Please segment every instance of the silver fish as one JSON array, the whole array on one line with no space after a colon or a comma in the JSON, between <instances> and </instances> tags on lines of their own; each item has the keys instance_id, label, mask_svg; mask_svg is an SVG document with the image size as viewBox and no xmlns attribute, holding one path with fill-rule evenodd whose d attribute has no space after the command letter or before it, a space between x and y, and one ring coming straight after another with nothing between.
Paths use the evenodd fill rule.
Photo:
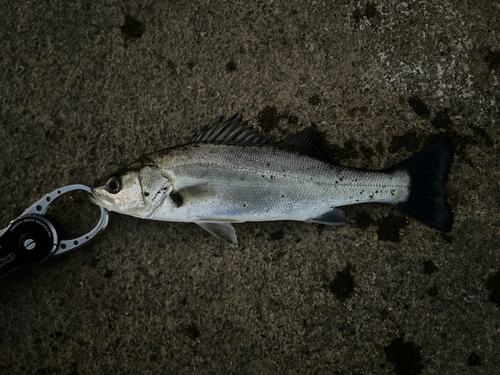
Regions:
<instances>
[{"instance_id":1,"label":"silver fish","mask_svg":"<svg viewBox=\"0 0 500 375\"><path fill-rule=\"evenodd\" d=\"M380 202L392 205L431 227L446 232L451 230L453 219L451 209L447 202L444 187L453 159L452 139L444 139L390 169L378 171L360 170L334 165L332 154L312 126L273 145L242 121L241 117L234 116L226 121L220 121L187 144L165 149L146 155L109 177L104 185L93 189L93 202L109 210L141 218L175 222L192 222L233 246L237 246L237 238L231 222L292 220L331 225L346 224L346 216L339 206L363 203Z\"/></svg>"}]
</instances>

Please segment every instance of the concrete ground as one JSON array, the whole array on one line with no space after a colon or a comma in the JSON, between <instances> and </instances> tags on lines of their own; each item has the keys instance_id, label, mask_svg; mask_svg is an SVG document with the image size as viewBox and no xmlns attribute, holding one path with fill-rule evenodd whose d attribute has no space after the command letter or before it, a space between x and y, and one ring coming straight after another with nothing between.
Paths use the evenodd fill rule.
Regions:
<instances>
[{"instance_id":1,"label":"concrete ground","mask_svg":"<svg viewBox=\"0 0 500 375\"><path fill-rule=\"evenodd\" d=\"M22 269L0 280L0 374L229 374L500 374L500 188L499 184L500 8L499 1L296 1L141 1L36 1L4 0L0 2L0 210L1 228L44 194L72 182L90 184L144 153L185 142L216 119L239 112L265 135L277 141L314 123L346 166L376 169L389 167L439 138L453 136L457 152L447 188L456 219L452 233L441 234L387 206L372 204L345 208L352 222L340 228L291 222L236 224L240 247L233 249L192 224L154 222L113 214L108 229L92 244L73 253ZM80 196L63 200L56 212L72 233L92 226L98 210Z\"/></svg>"}]
</instances>

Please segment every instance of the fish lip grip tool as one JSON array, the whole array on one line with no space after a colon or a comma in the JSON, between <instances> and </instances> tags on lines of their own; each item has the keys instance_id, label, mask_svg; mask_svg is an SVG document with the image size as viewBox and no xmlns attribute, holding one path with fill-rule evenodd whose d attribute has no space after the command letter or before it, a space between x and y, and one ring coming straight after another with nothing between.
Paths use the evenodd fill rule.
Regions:
<instances>
[{"instance_id":1,"label":"fish lip grip tool","mask_svg":"<svg viewBox=\"0 0 500 375\"><path fill-rule=\"evenodd\" d=\"M59 188L44 196L38 201L28 208L17 218L12 221L8 226L0 231L0 277L29 264L42 262L53 256L59 255L82 246L89 242L107 226L109 218L109 213L105 208L100 207L101 216L96 226L89 232L77 238L65 240L61 240L54 225L45 215L50 205L56 200L65 194L75 191L81 191L92 193L91 188L80 183Z\"/></svg>"}]
</instances>

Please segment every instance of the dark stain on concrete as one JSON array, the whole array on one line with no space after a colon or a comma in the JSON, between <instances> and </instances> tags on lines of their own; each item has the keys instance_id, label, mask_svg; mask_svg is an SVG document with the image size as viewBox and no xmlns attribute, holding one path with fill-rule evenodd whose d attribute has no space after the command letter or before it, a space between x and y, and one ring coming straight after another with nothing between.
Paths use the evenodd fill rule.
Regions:
<instances>
[{"instance_id":1,"label":"dark stain on concrete","mask_svg":"<svg viewBox=\"0 0 500 375\"><path fill-rule=\"evenodd\" d=\"M454 237L448 234L444 233L440 233L441 236L444 241L448 243L453 243L453 241Z\"/></svg>"},{"instance_id":2,"label":"dark stain on concrete","mask_svg":"<svg viewBox=\"0 0 500 375\"><path fill-rule=\"evenodd\" d=\"M389 313L387 309L384 309L379 312L382 318L383 319L385 320L389 318Z\"/></svg>"},{"instance_id":3,"label":"dark stain on concrete","mask_svg":"<svg viewBox=\"0 0 500 375\"><path fill-rule=\"evenodd\" d=\"M39 368L35 374L36 375L55 375L62 374L62 373L61 369L49 366L44 368Z\"/></svg>"},{"instance_id":4,"label":"dark stain on concrete","mask_svg":"<svg viewBox=\"0 0 500 375\"><path fill-rule=\"evenodd\" d=\"M451 130L455 127L453 123L449 117L448 113L448 109L444 109L440 111L439 111L431 122L431 124L435 129L440 130Z\"/></svg>"},{"instance_id":5,"label":"dark stain on concrete","mask_svg":"<svg viewBox=\"0 0 500 375\"><path fill-rule=\"evenodd\" d=\"M358 23L365 17L368 19L374 18L378 13L376 8L376 4L372 3L373 2L369 2L365 5L364 9L362 8L357 8L352 14L352 18Z\"/></svg>"},{"instance_id":6,"label":"dark stain on concrete","mask_svg":"<svg viewBox=\"0 0 500 375\"><path fill-rule=\"evenodd\" d=\"M370 162L373 157L375 154L374 150L370 147L363 145L361 145L360 150L363 156L365 161Z\"/></svg>"},{"instance_id":7,"label":"dark stain on concrete","mask_svg":"<svg viewBox=\"0 0 500 375\"><path fill-rule=\"evenodd\" d=\"M347 265L342 271L338 271L334 279L330 283L330 290L340 301L344 301L352 296L354 292L354 278L351 274L352 265Z\"/></svg>"},{"instance_id":8,"label":"dark stain on concrete","mask_svg":"<svg viewBox=\"0 0 500 375\"><path fill-rule=\"evenodd\" d=\"M489 301L495 304L500 307L500 272L496 272L491 275L488 278L486 282L486 288L488 289L489 293Z\"/></svg>"},{"instance_id":9,"label":"dark stain on concrete","mask_svg":"<svg viewBox=\"0 0 500 375\"><path fill-rule=\"evenodd\" d=\"M292 114L284 113L281 116L282 118L286 120L291 124L298 124L298 117Z\"/></svg>"},{"instance_id":10,"label":"dark stain on concrete","mask_svg":"<svg viewBox=\"0 0 500 375\"><path fill-rule=\"evenodd\" d=\"M125 24L121 26L120 31L128 38L133 39L137 39L141 38L144 32L144 25L140 22L131 16L126 14L125 19Z\"/></svg>"},{"instance_id":11,"label":"dark stain on concrete","mask_svg":"<svg viewBox=\"0 0 500 375\"><path fill-rule=\"evenodd\" d=\"M400 242L400 229L405 228L408 224L407 220L405 217L393 215L389 215L381 219L377 220L376 224L378 225L377 233L379 241Z\"/></svg>"},{"instance_id":12,"label":"dark stain on concrete","mask_svg":"<svg viewBox=\"0 0 500 375\"><path fill-rule=\"evenodd\" d=\"M281 117L277 110L276 106L266 106L259 114L257 118L258 124L262 128L264 132L269 132L273 129L278 126Z\"/></svg>"},{"instance_id":13,"label":"dark stain on concrete","mask_svg":"<svg viewBox=\"0 0 500 375\"><path fill-rule=\"evenodd\" d=\"M330 147L331 150L334 155L340 160L358 159L360 156L360 154L356 148L355 145L356 142L352 140L349 140L344 143L344 146L332 145Z\"/></svg>"},{"instance_id":14,"label":"dark stain on concrete","mask_svg":"<svg viewBox=\"0 0 500 375\"><path fill-rule=\"evenodd\" d=\"M434 263L432 260L428 259L423 262L424 269L424 273L430 275L438 270L438 268Z\"/></svg>"},{"instance_id":15,"label":"dark stain on concrete","mask_svg":"<svg viewBox=\"0 0 500 375\"><path fill-rule=\"evenodd\" d=\"M321 102L319 95L313 95L308 99L308 103L313 106L316 106L320 104Z\"/></svg>"},{"instance_id":16,"label":"dark stain on concrete","mask_svg":"<svg viewBox=\"0 0 500 375\"><path fill-rule=\"evenodd\" d=\"M476 137L477 138L482 139L487 147L492 147L494 146L494 142L490 135L487 133L485 129L475 126L469 126L472 131Z\"/></svg>"},{"instance_id":17,"label":"dark stain on concrete","mask_svg":"<svg viewBox=\"0 0 500 375\"><path fill-rule=\"evenodd\" d=\"M198 328L195 324L194 322L184 329L184 331L186 334L191 340L196 341L200 336L200 332Z\"/></svg>"},{"instance_id":18,"label":"dark stain on concrete","mask_svg":"<svg viewBox=\"0 0 500 375\"><path fill-rule=\"evenodd\" d=\"M226 64L226 71L229 72L233 72L237 70L237 66L235 62L231 61Z\"/></svg>"},{"instance_id":19,"label":"dark stain on concrete","mask_svg":"<svg viewBox=\"0 0 500 375\"><path fill-rule=\"evenodd\" d=\"M176 64L170 59L168 59L167 62L167 67L171 70L175 72L176 72Z\"/></svg>"},{"instance_id":20,"label":"dark stain on concrete","mask_svg":"<svg viewBox=\"0 0 500 375\"><path fill-rule=\"evenodd\" d=\"M270 238L270 240L274 241L281 240L284 238L284 231L281 229L275 232L271 233Z\"/></svg>"},{"instance_id":21,"label":"dark stain on concrete","mask_svg":"<svg viewBox=\"0 0 500 375\"><path fill-rule=\"evenodd\" d=\"M362 107L355 107L348 110L347 111L347 115L351 117L353 117L360 114L366 114L368 111L368 107L364 106L360 106Z\"/></svg>"},{"instance_id":22,"label":"dark stain on concrete","mask_svg":"<svg viewBox=\"0 0 500 375\"><path fill-rule=\"evenodd\" d=\"M408 99L408 103L419 117L428 118L430 115L430 110L426 104L417 96L413 96L409 98Z\"/></svg>"},{"instance_id":23,"label":"dark stain on concrete","mask_svg":"<svg viewBox=\"0 0 500 375\"><path fill-rule=\"evenodd\" d=\"M409 151L413 153L419 150L421 145L421 141L417 136L415 131L409 131L404 134L400 136L394 136L388 149L389 153L397 153L400 149L404 148Z\"/></svg>"},{"instance_id":24,"label":"dark stain on concrete","mask_svg":"<svg viewBox=\"0 0 500 375\"><path fill-rule=\"evenodd\" d=\"M358 228L363 230L367 229L370 225L371 221L371 216L366 212L361 212L355 216L355 224Z\"/></svg>"},{"instance_id":25,"label":"dark stain on concrete","mask_svg":"<svg viewBox=\"0 0 500 375\"><path fill-rule=\"evenodd\" d=\"M386 355L387 361L392 363L394 366L394 372L398 375L416 375L421 374L423 368L421 352L419 347L412 342L403 343L402 338L396 338L387 346L384 349Z\"/></svg>"},{"instance_id":26,"label":"dark stain on concrete","mask_svg":"<svg viewBox=\"0 0 500 375\"><path fill-rule=\"evenodd\" d=\"M431 297L436 297L438 294L437 286L435 285L433 286L427 290L427 294Z\"/></svg>"},{"instance_id":27,"label":"dark stain on concrete","mask_svg":"<svg viewBox=\"0 0 500 375\"><path fill-rule=\"evenodd\" d=\"M500 70L500 51L494 51L490 50L486 55L484 58L487 63L490 70Z\"/></svg>"},{"instance_id":28,"label":"dark stain on concrete","mask_svg":"<svg viewBox=\"0 0 500 375\"><path fill-rule=\"evenodd\" d=\"M481 358L477 353L473 352L472 352L469 357L468 360L468 366L480 366L481 364Z\"/></svg>"},{"instance_id":29,"label":"dark stain on concrete","mask_svg":"<svg viewBox=\"0 0 500 375\"><path fill-rule=\"evenodd\" d=\"M113 275L114 273L115 272L109 269L107 269L104 274L104 277L107 278L111 278Z\"/></svg>"}]
</instances>

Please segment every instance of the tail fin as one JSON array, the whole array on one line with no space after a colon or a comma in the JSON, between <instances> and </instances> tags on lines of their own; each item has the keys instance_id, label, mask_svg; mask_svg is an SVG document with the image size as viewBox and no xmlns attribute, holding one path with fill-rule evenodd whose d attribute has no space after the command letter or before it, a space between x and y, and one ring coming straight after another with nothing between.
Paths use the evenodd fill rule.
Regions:
<instances>
[{"instance_id":1,"label":"tail fin","mask_svg":"<svg viewBox=\"0 0 500 375\"><path fill-rule=\"evenodd\" d=\"M444 232L448 232L452 230L453 217L451 208L447 201L445 189L445 185L453 160L453 144L451 138L447 138L436 143L398 164L392 168L392 172L404 170L409 174L410 180L410 189L408 200L394 204L395 207L419 220L429 226Z\"/></svg>"}]
</instances>

